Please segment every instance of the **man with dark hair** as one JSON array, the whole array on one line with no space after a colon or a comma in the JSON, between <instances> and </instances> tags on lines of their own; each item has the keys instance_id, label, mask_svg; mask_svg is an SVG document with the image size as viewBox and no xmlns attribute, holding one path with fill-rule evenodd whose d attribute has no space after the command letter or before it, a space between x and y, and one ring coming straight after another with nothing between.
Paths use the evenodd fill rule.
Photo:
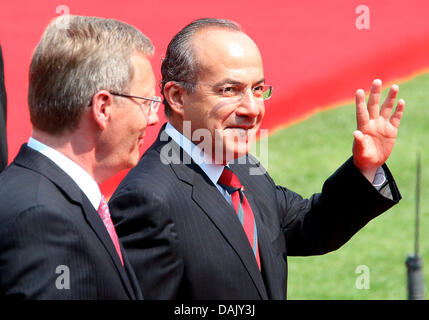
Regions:
<instances>
[{"instance_id":1,"label":"man with dark hair","mask_svg":"<svg viewBox=\"0 0 429 320\"><path fill-rule=\"evenodd\" d=\"M381 80L374 80L368 104L366 104L363 90L356 91L357 129L354 133L353 155L326 181L321 192L306 199L286 188L277 186L259 162L248 153L251 143L259 128L265 111L264 101L272 95L272 86L266 85L260 53L256 45L234 22L215 19L202 19L193 22L178 33L169 44L162 66L162 85L168 123L162 128L158 139L144 155L137 166L129 172L111 198L110 205L115 225L137 275L144 297L150 299L285 299L287 295L287 256L323 254L338 249L368 222L397 203L401 197L393 178L385 164L393 148L405 102L400 99L392 115L398 89L397 85L393 85L383 105L379 108Z\"/></svg>"},{"instance_id":2,"label":"man with dark hair","mask_svg":"<svg viewBox=\"0 0 429 320\"><path fill-rule=\"evenodd\" d=\"M50 22L33 54L30 68L28 101L33 131L28 143L23 145L14 161L0 176L0 297L30 299L141 299L142 295L126 254L119 241L106 202L98 187L102 182L122 170L135 166L138 161L146 128L158 121L157 110L162 98L155 97L155 79L149 59L154 49L149 39L134 27L119 21L94 17L62 16Z\"/></svg>"},{"instance_id":3,"label":"man with dark hair","mask_svg":"<svg viewBox=\"0 0 429 320\"><path fill-rule=\"evenodd\" d=\"M0 47L0 173L7 165L8 160L7 137L6 127L7 111L7 101L5 88L4 75L4 66L1 45Z\"/></svg>"}]
</instances>

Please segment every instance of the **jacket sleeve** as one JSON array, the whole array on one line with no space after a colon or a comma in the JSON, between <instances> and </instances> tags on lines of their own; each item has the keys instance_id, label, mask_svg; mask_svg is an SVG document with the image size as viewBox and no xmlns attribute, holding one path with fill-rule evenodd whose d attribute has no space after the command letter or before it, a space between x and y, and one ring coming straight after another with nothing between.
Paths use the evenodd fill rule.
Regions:
<instances>
[{"instance_id":1,"label":"jacket sleeve","mask_svg":"<svg viewBox=\"0 0 429 320\"><path fill-rule=\"evenodd\" d=\"M119 193L115 193L109 203L111 214L118 236L126 251L127 255L134 270L145 299L175 299L180 289L180 285L183 274L183 262L178 251L178 241L174 223L169 217L169 211L175 208L169 208L168 204L155 193L135 187L123 187Z\"/></svg>"},{"instance_id":2,"label":"jacket sleeve","mask_svg":"<svg viewBox=\"0 0 429 320\"><path fill-rule=\"evenodd\" d=\"M304 199L299 195L283 187L277 186L276 190L279 207L282 230L285 235L288 254L302 256L322 254L338 249L371 220L387 210L399 202L401 196L392 175L386 165L383 166L389 184L388 188L390 192L388 197L379 192L359 171L355 166L351 157L324 183L321 193L315 194L308 199Z\"/></svg>"}]
</instances>

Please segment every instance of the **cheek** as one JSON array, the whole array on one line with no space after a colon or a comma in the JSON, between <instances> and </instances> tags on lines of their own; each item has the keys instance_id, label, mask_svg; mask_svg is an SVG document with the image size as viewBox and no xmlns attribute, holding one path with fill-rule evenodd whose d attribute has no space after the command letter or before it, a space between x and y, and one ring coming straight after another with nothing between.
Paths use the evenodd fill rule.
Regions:
<instances>
[{"instance_id":1,"label":"cheek","mask_svg":"<svg viewBox=\"0 0 429 320\"><path fill-rule=\"evenodd\" d=\"M198 101L197 98L187 105L184 111L184 120L191 121L192 129L198 129L203 128L208 129L211 131L215 129L221 129L224 121L230 116L234 109L232 105L212 99L208 99L208 98L204 96Z\"/></svg>"},{"instance_id":2,"label":"cheek","mask_svg":"<svg viewBox=\"0 0 429 320\"><path fill-rule=\"evenodd\" d=\"M147 125L145 117L137 114L129 114L118 130L116 138L118 144L123 146L123 148L127 148L129 153L134 157L136 152L137 154L143 143L142 136Z\"/></svg>"},{"instance_id":3,"label":"cheek","mask_svg":"<svg viewBox=\"0 0 429 320\"><path fill-rule=\"evenodd\" d=\"M130 135L134 136L139 135L146 129L147 125L148 122L146 117L143 112L144 111L138 110L141 112L137 113L131 113L127 115L127 118L124 124L126 128L124 128L128 133Z\"/></svg>"},{"instance_id":4,"label":"cheek","mask_svg":"<svg viewBox=\"0 0 429 320\"><path fill-rule=\"evenodd\" d=\"M203 128L207 128L207 115L205 111L202 106L193 106L191 107L186 107L184 111L183 121L184 121L188 122L191 126L192 130Z\"/></svg>"},{"instance_id":5,"label":"cheek","mask_svg":"<svg viewBox=\"0 0 429 320\"><path fill-rule=\"evenodd\" d=\"M127 150L123 150L123 155L126 162L128 168L134 167L138 162L142 153L143 149L144 142L143 139L139 139L139 134L135 133L133 134L129 134L126 138L125 136L123 142L124 148L127 148ZM125 140L126 139L128 139L128 143L126 145Z\"/></svg>"},{"instance_id":6,"label":"cheek","mask_svg":"<svg viewBox=\"0 0 429 320\"><path fill-rule=\"evenodd\" d=\"M261 121L264 116L265 112L265 104L262 104L260 108L260 119Z\"/></svg>"}]
</instances>

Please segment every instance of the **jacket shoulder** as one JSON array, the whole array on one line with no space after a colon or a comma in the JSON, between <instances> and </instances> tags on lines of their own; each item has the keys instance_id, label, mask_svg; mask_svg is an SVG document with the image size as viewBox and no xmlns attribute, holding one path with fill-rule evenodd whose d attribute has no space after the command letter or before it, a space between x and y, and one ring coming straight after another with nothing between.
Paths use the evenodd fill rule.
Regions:
<instances>
[{"instance_id":1,"label":"jacket shoulder","mask_svg":"<svg viewBox=\"0 0 429 320\"><path fill-rule=\"evenodd\" d=\"M55 184L42 175L30 169L11 164L0 176L0 229L11 223L22 213L27 211L32 208L40 207L51 208L53 212L61 213L65 205L65 197Z\"/></svg>"}]
</instances>

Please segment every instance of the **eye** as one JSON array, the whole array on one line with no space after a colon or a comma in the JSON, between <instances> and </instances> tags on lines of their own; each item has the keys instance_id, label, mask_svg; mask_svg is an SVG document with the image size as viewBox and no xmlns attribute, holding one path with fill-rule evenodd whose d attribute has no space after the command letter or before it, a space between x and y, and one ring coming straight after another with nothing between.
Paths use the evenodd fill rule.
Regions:
<instances>
[{"instance_id":1,"label":"eye","mask_svg":"<svg viewBox=\"0 0 429 320\"><path fill-rule=\"evenodd\" d=\"M231 97L235 96L240 93L240 88L235 86L225 86L220 89L220 94L224 97Z\"/></svg>"},{"instance_id":2,"label":"eye","mask_svg":"<svg viewBox=\"0 0 429 320\"><path fill-rule=\"evenodd\" d=\"M253 93L256 97L262 97L265 89L265 86L261 85L259 86L257 86L252 89Z\"/></svg>"}]
</instances>

